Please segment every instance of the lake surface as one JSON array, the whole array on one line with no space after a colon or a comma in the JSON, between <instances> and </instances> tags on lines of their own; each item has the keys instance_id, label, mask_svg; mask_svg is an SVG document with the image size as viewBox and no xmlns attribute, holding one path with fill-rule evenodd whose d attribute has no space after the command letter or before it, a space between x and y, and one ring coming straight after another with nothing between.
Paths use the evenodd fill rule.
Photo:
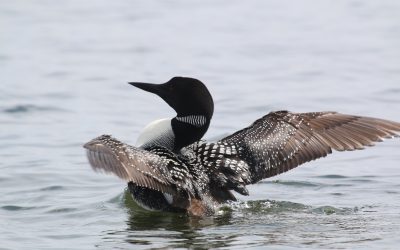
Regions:
<instances>
[{"instance_id":1,"label":"lake surface","mask_svg":"<svg viewBox=\"0 0 400 250\"><path fill-rule=\"evenodd\" d=\"M363 151L340 153L304 165L289 172L249 187L250 197L239 196L240 202L227 205L215 216L199 219L173 214L147 212L137 208L125 190L125 183L112 176L97 174L90 169L82 145L96 136L106 133L133 144L141 129L152 120L174 116L174 112L159 98L127 85L128 81L164 82L177 75L196 77L206 83L215 99L215 114L205 138L211 140L222 137L242 128L272 110L288 109L297 112L331 110L400 121L400 1L387 1L230 1L224 0L210 1L89 1L13 0L0 3L0 249L166 249L170 248L281 249L308 248L339 249L397 249L400 243L400 139L390 140Z\"/></svg>"}]
</instances>

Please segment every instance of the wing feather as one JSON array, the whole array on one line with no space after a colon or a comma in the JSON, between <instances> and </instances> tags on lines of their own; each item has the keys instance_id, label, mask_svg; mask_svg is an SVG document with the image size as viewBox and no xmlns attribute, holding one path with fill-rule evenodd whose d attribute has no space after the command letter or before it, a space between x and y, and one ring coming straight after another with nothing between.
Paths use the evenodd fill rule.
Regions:
<instances>
[{"instance_id":1,"label":"wing feather","mask_svg":"<svg viewBox=\"0 0 400 250\"><path fill-rule=\"evenodd\" d=\"M276 112L272 112L256 121L250 126L239 131L219 141L235 145L239 149L239 158L245 161L250 166L249 170L252 184L262 179L276 175L289 170L311 160L326 156L334 150L339 151L347 151L363 149L367 146L373 146L375 142L379 142L386 138L391 138L399 135L400 129L400 123L381 119L343 114L332 112L294 113L286 111L280 111Z\"/></svg>"},{"instance_id":2,"label":"wing feather","mask_svg":"<svg viewBox=\"0 0 400 250\"><path fill-rule=\"evenodd\" d=\"M128 182L133 182L137 185L173 195L177 195L177 190L174 181L170 175L167 166L167 161L159 156L148 151L130 146L115 139L107 135L102 135L85 144L84 146L87 150L87 156L90 164L95 171L103 171L107 173L111 173Z\"/></svg>"}]
</instances>

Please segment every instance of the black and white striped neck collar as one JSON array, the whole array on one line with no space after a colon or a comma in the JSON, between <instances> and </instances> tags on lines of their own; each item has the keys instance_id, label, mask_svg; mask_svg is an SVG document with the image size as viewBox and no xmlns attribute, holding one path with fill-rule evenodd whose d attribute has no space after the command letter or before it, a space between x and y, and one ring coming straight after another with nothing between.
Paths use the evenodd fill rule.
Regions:
<instances>
[{"instance_id":1,"label":"black and white striped neck collar","mask_svg":"<svg viewBox=\"0 0 400 250\"><path fill-rule=\"evenodd\" d=\"M186 116L177 116L176 119L178 121L195 126L196 127L202 127L206 125L207 121L207 120L206 116L202 115L190 115Z\"/></svg>"},{"instance_id":2,"label":"black and white striped neck collar","mask_svg":"<svg viewBox=\"0 0 400 250\"><path fill-rule=\"evenodd\" d=\"M191 114L189 115L179 115L175 117L171 120L171 124L173 132L175 139L174 150L179 150L183 147L188 145L201 139L206 132L210 124L210 119L206 115L200 114Z\"/></svg>"}]
</instances>

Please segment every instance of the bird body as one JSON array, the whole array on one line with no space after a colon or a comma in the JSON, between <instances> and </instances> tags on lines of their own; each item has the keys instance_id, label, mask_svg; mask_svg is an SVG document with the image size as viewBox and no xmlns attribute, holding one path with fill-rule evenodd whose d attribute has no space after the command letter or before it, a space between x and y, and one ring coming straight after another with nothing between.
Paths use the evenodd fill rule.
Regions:
<instances>
[{"instance_id":1,"label":"bird body","mask_svg":"<svg viewBox=\"0 0 400 250\"><path fill-rule=\"evenodd\" d=\"M136 202L144 208L164 211L183 212L193 215L201 216L214 213L216 205L235 199L232 190L244 195L249 195L246 185L252 184L264 179L287 171L304 163L330 154L333 150L342 151L362 149L386 138L397 136L400 131L400 123L381 119L342 114L333 112L294 113L286 111L271 112L244 129L215 142L207 142L200 139L208 129L213 113L213 103L212 98L204 84L193 78L175 77L163 84L130 83L135 86L160 96L177 112L177 116L171 119L162 119L148 125L139 137L137 147L133 147L107 135L100 136L85 144L89 161L94 170L101 170L112 173L128 182L129 189Z\"/></svg>"}]
</instances>

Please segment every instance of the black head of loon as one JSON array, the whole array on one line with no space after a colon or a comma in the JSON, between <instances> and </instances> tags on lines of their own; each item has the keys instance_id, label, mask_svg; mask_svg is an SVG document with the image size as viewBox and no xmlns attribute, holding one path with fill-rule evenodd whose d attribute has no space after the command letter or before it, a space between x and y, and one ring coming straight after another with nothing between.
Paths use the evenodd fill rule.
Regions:
<instances>
[{"instance_id":1,"label":"black head of loon","mask_svg":"<svg viewBox=\"0 0 400 250\"><path fill-rule=\"evenodd\" d=\"M138 82L130 82L130 84L141 89L158 95L166 102L177 112L177 116L171 120L171 124L174 135L174 150L178 150L188 145L201 139L206 132L210 124L214 109L214 104L211 94L203 83L197 79L185 77L174 77L167 82L162 84L157 84Z\"/></svg>"}]
</instances>

